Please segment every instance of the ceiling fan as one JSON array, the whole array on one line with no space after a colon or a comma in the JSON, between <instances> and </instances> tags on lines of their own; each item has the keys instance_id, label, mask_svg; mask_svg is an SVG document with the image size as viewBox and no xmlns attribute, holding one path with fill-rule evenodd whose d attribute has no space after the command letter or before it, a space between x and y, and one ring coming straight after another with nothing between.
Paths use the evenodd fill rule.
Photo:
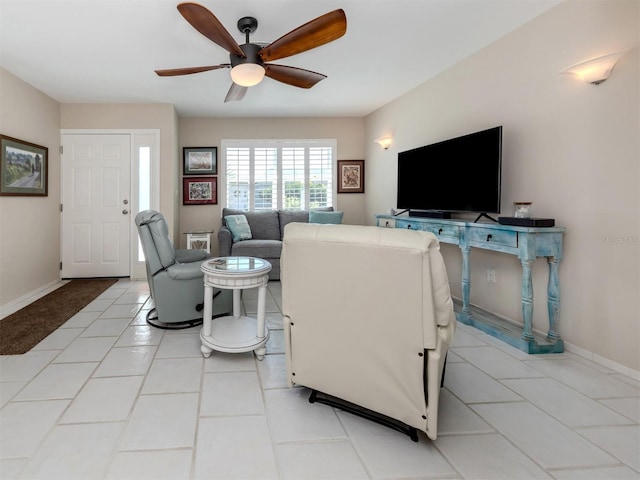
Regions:
<instances>
[{"instance_id":1,"label":"ceiling fan","mask_svg":"<svg viewBox=\"0 0 640 480\"><path fill-rule=\"evenodd\" d=\"M178 76L225 68L231 68L232 85L225 98L225 102L241 100L245 95L249 87L257 84L266 76L286 84L302 88L310 88L327 77L322 74L308 70L269 62L291 56L320 46L340 38L346 31L346 17L343 9L337 9L308 22L267 45L255 43L250 43L249 36L257 29L258 23L254 17L244 17L238 20L237 27L245 36L247 42L240 46L211 11L198 3L180 3L177 7L182 16L200 33L230 53L230 63L208 66L155 70L158 76Z\"/></svg>"}]
</instances>

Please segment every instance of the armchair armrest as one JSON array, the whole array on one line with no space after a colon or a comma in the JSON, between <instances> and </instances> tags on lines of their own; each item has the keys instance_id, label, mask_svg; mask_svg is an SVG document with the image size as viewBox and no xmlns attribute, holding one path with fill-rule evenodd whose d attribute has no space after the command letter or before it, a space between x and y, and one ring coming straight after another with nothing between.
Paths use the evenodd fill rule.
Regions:
<instances>
[{"instance_id":1,"label":"armchair armrest","mask_svg":"<svg viewBox=\"0 0 640 480\"><path fill-rule=\"evenodd\" d=\"M188 263L201 261L207 259L209 256L205 250L195 249L175 249L176 257L176 261L180 263Z\"/></svg>"},{"instance_id":2,"label":"armchair armrest","mask_svg":"<svg viewBox=\"0 0 640 480\"><path fill-rule=\"evenodd\" d=\"M218 232L219 254L221 257L230 256L233 239L231 232L227 227L223 225L220 228Z\"/></svg>"},{"instance_id":3,"label":"armchair armrest","mask_svg":"<svg viewBox=\"0 0 640 480\"><path fill-rule=\"evenodd\" d=\"M198 278L202 278L201 263L203 262L193 262L189 263L176 263L164 270L170 278L174 280L188 280Z\"/></svg>"}]
</instances>

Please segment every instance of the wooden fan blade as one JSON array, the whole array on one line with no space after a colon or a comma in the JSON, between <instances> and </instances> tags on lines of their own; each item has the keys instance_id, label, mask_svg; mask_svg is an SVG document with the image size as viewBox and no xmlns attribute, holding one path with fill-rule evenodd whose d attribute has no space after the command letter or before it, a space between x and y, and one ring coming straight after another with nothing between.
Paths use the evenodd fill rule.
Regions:
<instances>
[{"instance_id":1,"label":"wooden fan blade","mask_svg":"<svg viewBox=\"0 0 640 480\"><path fill-rule=\"evenodd\" d=\"M265 75L273 79L289 85L308 89L312 87L320 81L328 77L325 75L312 71L289 66L273 64L265 64Z\"/></svg>"},{"instance_id":2,"label":"wooden fan blade","mask_svg":"<svg viewBox=\"0 0 640 480\"><path fill-rule=\"evenodd\" d=\"M263 61L271 61L291 56L320 46L335 40L339 38L345 34L347 25L345 12L341 9L337 9L313 20L299 27L276 40L261 50L259 54Z\"/></svg>"},{"instance_id":3,"label":"wooden fan blade","mask_svg":"<svg viewBox=\"0 0 640 480\"><path fill-rule=\"evenodd\" d=\"M159 70L155 70L155 73L159 76L176 76L185 75L203 72L213 70L224 68L229 68L231 64L221 64L219 65L211 66L191 67Z\"/></svg>"},{"instance_id":4,"label":"wooden fan blade","mask_svg":"<svg viewBox=\"0 0 640 480\"><path fill-rule=\"evenodd\" d=\"M238 44L213 13L203 6L198 4L186 2L187 3L180 3L177 7L182 16L199 32L206 37L229 52L244 58L245 54L240 48Z\"/></svg>"},{"instance_id":5,"label":"wooden fan blade","mask_svg":"<svg viewBox=\"0 0 640 480\"><path fill-rule=\"evenodd\" d=\"M248 87L244 87L239 85L233 82L230 88L224 101L226 103L232 101L239 101L243 99L245 95L248 90Z\"/></svg>"}]
</instances>

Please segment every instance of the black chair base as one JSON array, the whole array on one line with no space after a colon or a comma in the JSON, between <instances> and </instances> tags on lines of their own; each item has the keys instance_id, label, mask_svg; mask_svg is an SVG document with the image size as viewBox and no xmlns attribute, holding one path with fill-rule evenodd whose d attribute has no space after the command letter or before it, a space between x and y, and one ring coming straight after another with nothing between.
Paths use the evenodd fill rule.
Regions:
<instances>
[{"instance_id":1,"label":"black chair base","mask_svg":"<svg viewBox=\"0 0 640 480\"><path fill-rule=\"evenodd\" d=\"M312 390L309 400L310 404L316 402L328 405L345 411L380 424L398 431L407 435L415 442L419 441L417 429L407 425L400 421L357 405L336 397L331 396L315 390Z\"/></svg>"},{"instance_id":2,"label":"black chair base","mask_svg":"<svg viewBox=\"0 0 640 480\"><path fill-rule=\"evenodd\" d=\"M149 311L146 316L146 320L148 324L156 328L167 330L180 330L195 327L203 324L203 319L199 318L177 322L168 323L160 321L157 313L157 309L155 307ZM230 315L231 311L213 315L212 318L216 318L224 316ZM201 312L204 308L204 304L198 304L196 307L196 311ZM213 301L222 293L222 290L219 290L213 294ZM150 316L155 313L154 317Z\"/></svg>"},{"instance_id":3,"label":"black chair base","mask_svg":"<svg viewBox=\"0 0 640 480\"><path fill-rule=\"evenodd\" d=\"M156 308L154 308L148 312L146 316L146 320L148 324L156 328L167 330L178 330L190 328L197 326L202 325L204 319L200 318L178 322L169 323L165 322L161 322L158 317ZM155 314L155 317L151 317L152 314Z\"/></svg>"}]
</instances>

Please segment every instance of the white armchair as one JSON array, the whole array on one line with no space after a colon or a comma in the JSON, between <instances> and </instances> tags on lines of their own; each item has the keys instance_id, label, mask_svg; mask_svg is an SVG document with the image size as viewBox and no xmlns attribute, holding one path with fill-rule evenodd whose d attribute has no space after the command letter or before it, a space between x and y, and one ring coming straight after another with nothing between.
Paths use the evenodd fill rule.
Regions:
<instances>
[{"instance_id":1,"label":"white armchair","mask_svg":"<svg viewBox=\"0 0 640 480\"><path fill-rule=\"evenodd\" d=\"M430 233L416 231L352 225L320 225L296 223L286 226L281 261L282 296L287 373L290 386L299 385L312 389L311 401L323 401L401 430L417 441L417 430L423 431L432 439L436 439L439 395L447 350L454 334L456 324L446 271L437 239Z\"/></svg>"}]
</instances>

